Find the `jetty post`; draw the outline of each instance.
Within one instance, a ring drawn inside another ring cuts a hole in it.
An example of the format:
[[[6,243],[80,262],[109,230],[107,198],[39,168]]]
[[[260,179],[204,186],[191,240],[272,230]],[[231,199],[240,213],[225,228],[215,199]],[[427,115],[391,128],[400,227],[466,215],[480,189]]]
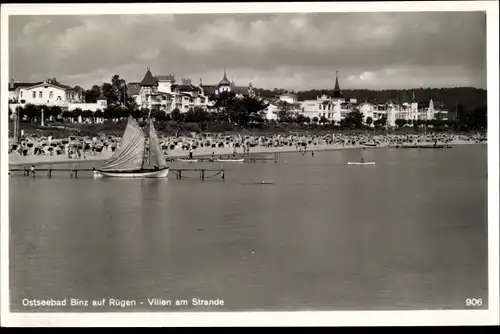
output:
[[[71,169],[70,171],[70,175],[73,179],[73,177],[76,178],[78,177],[78,169]]]

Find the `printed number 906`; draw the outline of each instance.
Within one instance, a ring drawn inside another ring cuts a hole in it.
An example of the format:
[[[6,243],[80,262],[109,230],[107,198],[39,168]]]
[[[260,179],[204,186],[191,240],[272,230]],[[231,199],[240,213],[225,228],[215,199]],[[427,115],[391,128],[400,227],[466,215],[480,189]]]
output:
[[[475,306],[482,306],[482,298],[467,298],[466,301],[466,306],[470,307],[470,306],[474,307]]]

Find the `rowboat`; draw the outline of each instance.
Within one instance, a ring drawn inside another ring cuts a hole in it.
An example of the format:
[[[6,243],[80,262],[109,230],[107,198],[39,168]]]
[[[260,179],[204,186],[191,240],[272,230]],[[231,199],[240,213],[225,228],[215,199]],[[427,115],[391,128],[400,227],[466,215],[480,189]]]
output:
[[[218,162],[244,162],[244,159],[216,159],[213,161]]]
[[[375,162],[349,162],[346,164],[351,165],[375,165]]]
[[[198,159],[179,159],[181,158],[177,159],[177,161],[182,162],[194,163],[198,162]]]
[[[105,177],[134,179],[137,178],[166,178],[170,169],[166,164],[166,160],[160,147],[159,140],[153,125],[151,118],[149,118],[149,136],[147,136],[133,117],[129,115],[127,125],[118,148],[115,151],[111,158],[105,161],[102,167],[98,169],[94,169],[94,177],[97,178]]]

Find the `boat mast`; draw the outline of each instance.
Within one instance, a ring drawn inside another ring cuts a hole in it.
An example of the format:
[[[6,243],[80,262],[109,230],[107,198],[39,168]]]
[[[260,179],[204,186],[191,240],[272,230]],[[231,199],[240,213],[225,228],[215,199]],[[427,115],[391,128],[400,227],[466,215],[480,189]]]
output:
[[[148,153],[149,165],[151,165],[152,158],[151,157],[152,153],[151,146],[151,137],[152,129],[153,125],[151,117],[149,116],[149,126],[148,143]]]

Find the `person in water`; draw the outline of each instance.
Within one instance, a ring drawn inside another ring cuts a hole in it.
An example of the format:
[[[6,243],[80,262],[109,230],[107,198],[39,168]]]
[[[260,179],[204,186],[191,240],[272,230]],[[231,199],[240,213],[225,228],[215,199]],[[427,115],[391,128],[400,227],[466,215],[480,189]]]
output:
[[[361,163],[364,163],[364,158],[361,158]]]

